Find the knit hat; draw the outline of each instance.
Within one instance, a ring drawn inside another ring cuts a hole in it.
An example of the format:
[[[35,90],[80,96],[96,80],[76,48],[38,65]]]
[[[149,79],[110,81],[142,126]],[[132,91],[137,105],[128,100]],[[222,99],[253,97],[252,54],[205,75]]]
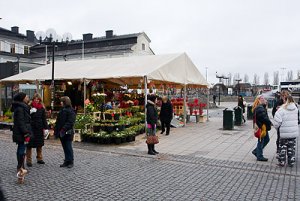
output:
[[[14,101],[23,102],[24,98],[26,97],[26,93],[22,92],[20,92],[16,94],[13,99]]]

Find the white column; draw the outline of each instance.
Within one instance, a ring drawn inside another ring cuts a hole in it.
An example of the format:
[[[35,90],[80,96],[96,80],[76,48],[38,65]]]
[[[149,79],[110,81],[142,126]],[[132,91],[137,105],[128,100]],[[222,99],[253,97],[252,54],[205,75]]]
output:
[[[184,85],[184,126],[186,126],[186,114],[187,116],[186,107],[186,100],[187,92],[186,85]]]

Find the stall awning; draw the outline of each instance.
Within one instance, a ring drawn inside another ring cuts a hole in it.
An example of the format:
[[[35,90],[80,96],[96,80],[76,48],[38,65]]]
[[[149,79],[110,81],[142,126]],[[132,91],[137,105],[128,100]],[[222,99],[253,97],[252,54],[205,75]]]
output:
[[[137,84],[145,75],[150,80],[181,84],[194,85],[207,87],[208,84],[197,68],[185,53],[179,54],[157,55],[135,56],[122,57],[116,58],[94,59],[81,60],[63,61],[55,62],[55,80],[101,79],[106,79],[118,83]],[[1,82],[33,82],[37,80],[42,81],[47,80],[51,80],[52,70],[52,65],[50,64],[22,73],[1,80]]]

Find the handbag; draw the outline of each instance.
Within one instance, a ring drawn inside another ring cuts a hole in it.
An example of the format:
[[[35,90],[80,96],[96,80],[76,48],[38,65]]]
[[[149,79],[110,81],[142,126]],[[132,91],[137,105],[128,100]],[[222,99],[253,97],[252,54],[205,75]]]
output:
[[[256,111],[253,118],[253,121],[254,125],[253,123],[254,135],[255,137],[260,139],[261,137],[261,130],[258,126],[256,122]]]
[[[150,145],[154,144],[158,144],[159,143],[158,136],[154,135],[148,135],[147,138],[146,143],[148,144],[152,144]]]
[[[262,124],[262,128],[259,128],[256,122],[256,114],[255,112],[253,119],[254,124],[253,126],[254,132],[254,136],[259,139],[260,139],[260,140],[266,136],[267,132],[266,125],[264,124]]]

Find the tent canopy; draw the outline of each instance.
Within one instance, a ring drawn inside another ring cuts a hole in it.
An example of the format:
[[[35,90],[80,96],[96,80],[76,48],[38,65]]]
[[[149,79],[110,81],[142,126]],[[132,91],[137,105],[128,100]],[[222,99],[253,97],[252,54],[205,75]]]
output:
[[[55,62],[54,79],[57,80],[105,79],[120,84],[138,84],[145,75],[149,80],[172,83],[186,85],[193,85],[207,87],[208,84],[197,68],[185,53],[179,54],[158,55],[136,56],[100,59],[76,60]],[[52,63],[44,66],[0,80],[1,83],[10,82],[17,82],[21,83],[28,82],[51,80],[52,70]]]

